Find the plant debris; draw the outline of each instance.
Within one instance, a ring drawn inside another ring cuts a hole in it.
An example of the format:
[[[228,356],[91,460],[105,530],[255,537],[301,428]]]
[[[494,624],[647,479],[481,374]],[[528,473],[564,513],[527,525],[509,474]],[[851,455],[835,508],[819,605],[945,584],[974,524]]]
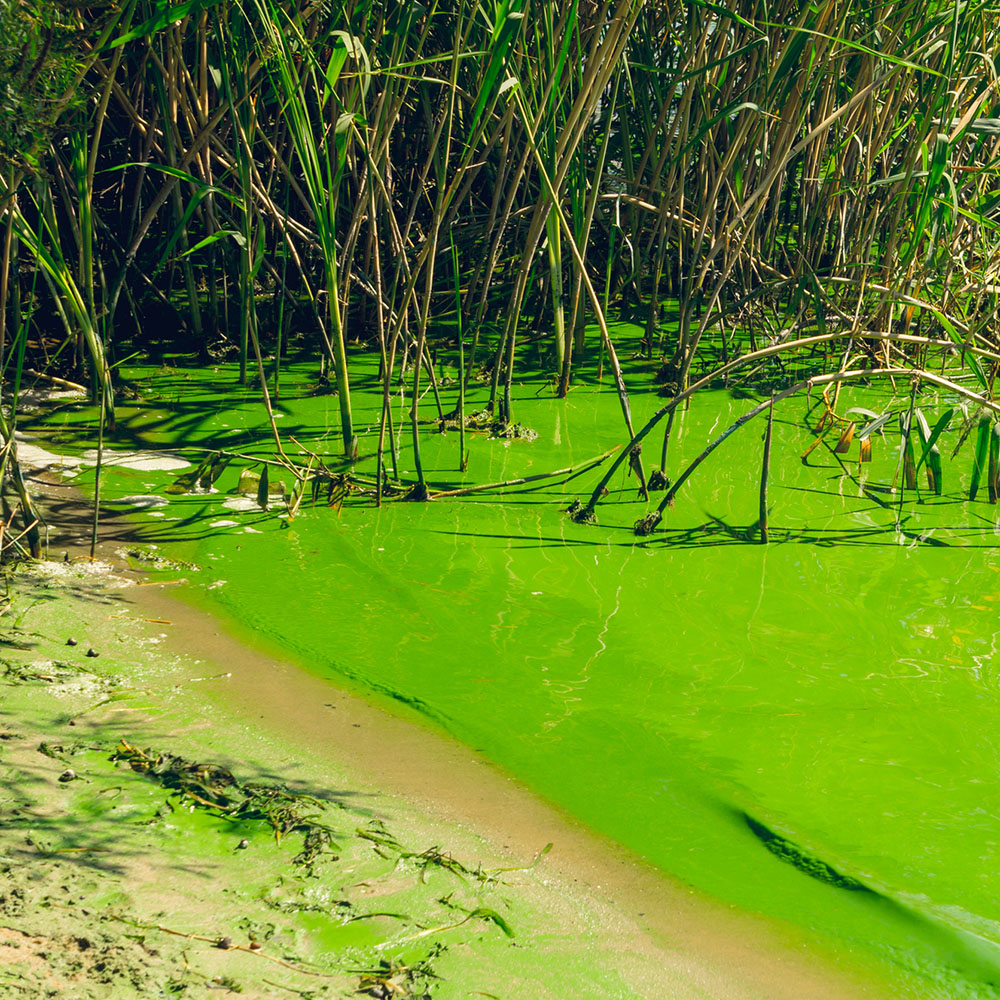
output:
[[[111,756],[111,761],[128,763],[132,770],[150,777],[182,798],[196,805],[233,820],[263,820],[272,828],[277,842],[287,834],[298,831],[304,834],[304,849],[293,859],[296,864],[309,865],[333,844],[331,828],[319,821],[315,813],[306,814],[303,809],[323,810],[326,804],[310,795],[291,792],[281,786],[241,782],[227,768],[211,763],[193,763],[173,754],[141,749],[121,740]]]

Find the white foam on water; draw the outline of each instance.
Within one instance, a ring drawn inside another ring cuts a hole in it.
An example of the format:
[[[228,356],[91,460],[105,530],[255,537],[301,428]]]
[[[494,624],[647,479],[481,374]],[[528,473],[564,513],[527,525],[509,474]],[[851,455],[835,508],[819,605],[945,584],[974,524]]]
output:
[[[133,586],[135,581],[118,575],[110,563],[99,560],[82,560],[70,562],[50,560],[40,560],[30,564],[24,571],[33,578],[45,580],[62,584],[88,582],[94,584],[102,583],[111,588],[116,589]]]
[[[47,469],[54,468],[61,471],[77,473],[83,461],[78,457],[58,455],[32,443],[19,434],[15,434],[18,459],[29,466],[38,469]]]
[[[114,452],[105,450],[102,459],[103,465],[110,465],[137,471],[173,471],[189,467],[189,462],[177,456],[165,453],[158,453],[143,451],[136,451]],[[97,449],[89,449],[82,454],[83,464],[95,465],[97,461]]]
[[[130,505],[142,509],[146,509],[162,507],[166,507],[169,501],[166,499],[157,495],[148,494],[146,495],[134,495],[125,497],[115,500],[110,500],[106,502],[117,504]]]
[[[260,511],[260,507],[255,500],[248,497],[237,496],[229,498],[223,502],[222,506],[228,510],[240,512]]]
[[[96,465],[98,454],[97,449],[89,449],[80,456],[59,455],[46,449],[18,432],[15,436],[19,460],[36,469],[55,469],[66,474],[76,474],[83,465]],[[176,455],[145,451],[116,451],[105,449],[101,463],[139,471],[174,471],[188,467],[190,463]]]

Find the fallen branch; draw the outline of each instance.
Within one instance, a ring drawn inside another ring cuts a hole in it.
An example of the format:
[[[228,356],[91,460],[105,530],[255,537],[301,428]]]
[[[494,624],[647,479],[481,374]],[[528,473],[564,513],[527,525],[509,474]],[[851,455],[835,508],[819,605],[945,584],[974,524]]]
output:
[[[228,951],[238,951],[254,955],[282,966],[300,974],[325,978],[338,978],[342,973],[328,973],[310,970],[264,953],[261,949],[231,943],[228,938],[213,937],[180,931],[162,925],[150,924],[109,913],[109,918],[143,930],[153,930],[187,939],[210,943],[218,949]]]
[[[88,388],[78,383],[32,369],[25,368],[23,373],[30,377],[47,381],[57,386],[68,389],[80,392],[85,394],[89,392]]]
[[[429,495],[428,499],[433,500],[444,498],[458,497],[480,492],[495,491],[561,476],[567,477],[554,485],[561,485],[599,465],[621,447],[617,445],[601,455],[584,463],[551,472],[528,476],[517,479],[494,483],[477,485],[454,490],[442,491]]]

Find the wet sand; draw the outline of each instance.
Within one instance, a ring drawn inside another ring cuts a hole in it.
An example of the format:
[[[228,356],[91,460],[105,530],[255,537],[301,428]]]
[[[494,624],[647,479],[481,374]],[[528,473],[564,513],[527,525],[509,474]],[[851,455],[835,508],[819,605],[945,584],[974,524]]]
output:
[[[801,929],[747,913],[704,896],[560,812],[481,756],[411,715],[397,714],[309,673],[282,652],[265,648],[257,638],[185,601],[184,584],[164,585],[140,578],[142,584],[121,592],[132,616],[164,622],[165,649],[177,657],[181,676],[203,676],[197,691],[206,712],[223,714],[266,745],[287,773],[302,764],[347,775],[352,787],[394,820],[440,843],[450,843],[457,829],[475,838],[485,867],[519,868],[553,844],[536,868],[541,894],[535,905],[551,907],[554,920],[564,929],[580,918],[596,928],[636,996],[724,1000],[872,1000],[894,996],[882,969],[866,968]],[[117,547],[128,539],[128,521],[111,515],[103,520],[100,556],[115,563]],[[79,532],[89,515],[64,485],[50,486],[48,503],[58,502],[63,520],[76,509]],[[76,558],[85,548],[83,533],[51,540],[53,554],[65,548]]]

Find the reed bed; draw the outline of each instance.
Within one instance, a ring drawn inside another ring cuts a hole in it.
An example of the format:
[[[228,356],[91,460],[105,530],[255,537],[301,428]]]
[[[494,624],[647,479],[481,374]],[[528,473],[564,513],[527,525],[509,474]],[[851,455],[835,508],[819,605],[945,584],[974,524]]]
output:
[[[496,424],[513,425],[512,383],[531,344],[560,396],[607,364],[621,400],[623,452],[645,488],[641,445],[649,430],[633,426],[628,394],[653,386],[675,401],[753,358],[805,356],[831,381],[905,371],[921,380],[942,352],[960,355],[981,400],[992,401],[1000,287],[1000,118],[996,118],[1000,9],[991,4],[816,2],[653,3],[642,0],[465,0],[389,5],[358,0],[205,0],[183,4],[130,0],[120,5],[0,0],[0,343],[6,392],[0,422],[5,471],[25,519],[35,516],[17,471],[14,435],[25,368],[88,384],[100,405],[100,434],[114,432],[115,365],[135,352],[238,357],[243,383],[255,372],[269,411],[291,341],[315,350],[320,376],[337,389],[344,469],[357,453],[350,358],[363,349],[379,353],[383,389],[378,498],[391,461],[390,387],[403,380],[410,398],[417,499],[429,496],[419,455],[424,380],[446,418],[430,358],[454,357],[462,382],[485,377]],[[666,428],[649,485],[666,489],[672,404],[656,420]],[[606,320],[619,313],[640,321],[642,340],[614,344]],[[638,352],[646,362],[646,384],[625,385],[619,352]]]

